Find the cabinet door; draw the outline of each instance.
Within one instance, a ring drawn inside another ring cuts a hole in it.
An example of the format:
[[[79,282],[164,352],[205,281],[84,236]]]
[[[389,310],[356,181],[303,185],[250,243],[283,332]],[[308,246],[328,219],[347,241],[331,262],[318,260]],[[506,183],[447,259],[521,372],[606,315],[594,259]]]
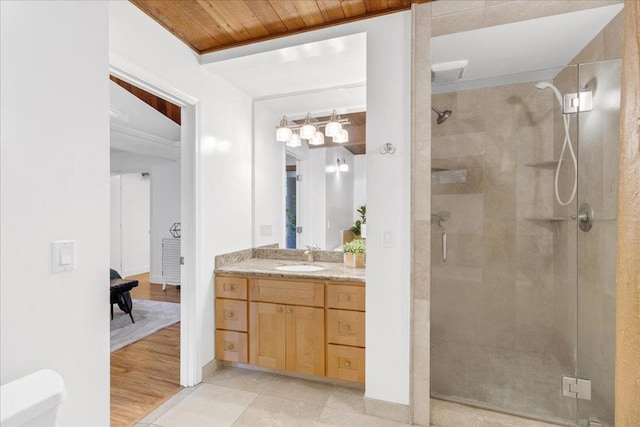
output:
[[[286,306],[286,336],[287,340],[286,351],[286,369],[290,371],[320,376],[324,376],[325,368],[324,333],[324,310],[320,308],[305,307],[297,306]]]
[[[250,338],[249,359],[251,364],[276,369],[285,369],[286,365],[285,360],[286,355],[285,350],[286,337],[285,318],[285,313],[284,306],[276,304],[250,302]]]

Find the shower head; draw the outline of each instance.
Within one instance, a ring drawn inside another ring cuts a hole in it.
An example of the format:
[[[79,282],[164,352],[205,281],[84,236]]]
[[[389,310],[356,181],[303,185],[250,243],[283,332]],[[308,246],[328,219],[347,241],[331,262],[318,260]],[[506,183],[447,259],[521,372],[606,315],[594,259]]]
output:
[[[451,110],[440,111],[434,107],[432,105],[432,110],[438,114],[437,123],[437,124],[441,124],[448,119],[452,112]]]
[[[562,96],[560,92],[557,87],[550,83],[545,81],[543,81],[535,84],[535,88],[543,90],[548,88],[552,89],[560,106],[561,110],[563,106],[562,97]]]

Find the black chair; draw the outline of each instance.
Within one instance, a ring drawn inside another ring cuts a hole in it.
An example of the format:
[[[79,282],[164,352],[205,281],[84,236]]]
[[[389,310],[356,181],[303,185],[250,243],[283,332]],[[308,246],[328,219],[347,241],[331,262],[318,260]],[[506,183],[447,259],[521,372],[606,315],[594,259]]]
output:
[[[138,285],[138,280],[131,280],[129,281],[120,281],[116,283],[111,282],[110,290],[111,318],[113,321],[113,305],[117,304],[120,309],[129,315],[133,323],[135,323],[132,313],[133,303],[130,294],[130,290]],[[110,269],[110,281],[117,279],[122,279],[119,273],[113,269]]]

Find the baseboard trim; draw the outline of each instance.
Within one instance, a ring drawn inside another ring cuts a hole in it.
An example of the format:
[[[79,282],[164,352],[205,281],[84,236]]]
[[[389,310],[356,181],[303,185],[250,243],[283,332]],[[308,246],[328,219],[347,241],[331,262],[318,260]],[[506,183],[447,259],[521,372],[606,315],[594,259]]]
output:
[[[149,266],[142,266],[144,267],[135,268],[123,271],[122,274],[123,277],[127,277],[141,274],[150,272],[149,271]]]
[[[202,367],[202,376],[203,382],[222,366],[221,362],[217,359],[213,359],[213,360],[206,364]]]
[[[410,417],[410,406],[386,401],[364,397],[364,410],[366,414],[399,422],[408,424]]]
[[[150,276],[150,283],[157,284],[162,284],[163,282],[163,280],[162,275],[154,275]]]

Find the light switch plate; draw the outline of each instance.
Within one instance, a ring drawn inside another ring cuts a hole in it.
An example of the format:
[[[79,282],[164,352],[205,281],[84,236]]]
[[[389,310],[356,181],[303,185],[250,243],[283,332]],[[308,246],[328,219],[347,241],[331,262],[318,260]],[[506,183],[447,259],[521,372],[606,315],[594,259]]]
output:
[[[383,230],[382,243],[382,247],[386,248],[390,248],[394,246],[394,238],[393,231],[388,229],[384,229],[386,230]]]
[[[52,246],[53,250],[52,250],[53,272],[65,272],[74,271],[76,267],[75,250],[75,240],[64,240],[62,241],[54,241]]]

